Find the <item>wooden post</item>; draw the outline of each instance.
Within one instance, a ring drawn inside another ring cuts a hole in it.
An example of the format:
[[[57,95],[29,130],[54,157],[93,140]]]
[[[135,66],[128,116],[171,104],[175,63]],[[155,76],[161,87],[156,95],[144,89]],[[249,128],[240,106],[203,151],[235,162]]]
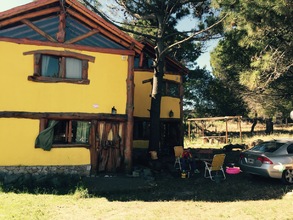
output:
[[[125,150],[124,154],[125,156],[124,160],[125,172],[130,173],[131,173],[132,169],[132,159],[133,139],[133,127],[134,121],[133,117],[134,111],[134,56],[128,56],[128,66],[127,87],[127,95],[126,112],[127,116],[126,131]]]
[[[226,125],[226,143],[228,143],[228,119],[225,119]]]
[[[188,136],[190,141],[191,139],[191,133],[190,129],[191,129],[190,121],[188,121]]]
[[[239,126],[240,132],[240,138],[242,144],[242,134],[241,121],[241,117],[238,117]]]
[[[96,149],[96,136],[97,128],[96,130],[97,122],[96,120],[92,120],[91,122],[90,135],[90,158],[91,166],[90,175],[96,175],[97,173],[98,167],[97,163],[98,153]]]
[[[62,6],[61,7],[59,18],[59,22],[58,33],[56,35],[57,41],[61,43],[63,43],[65,40],[65,36],[66,20],[66,13],[63,9],[64,5]]]

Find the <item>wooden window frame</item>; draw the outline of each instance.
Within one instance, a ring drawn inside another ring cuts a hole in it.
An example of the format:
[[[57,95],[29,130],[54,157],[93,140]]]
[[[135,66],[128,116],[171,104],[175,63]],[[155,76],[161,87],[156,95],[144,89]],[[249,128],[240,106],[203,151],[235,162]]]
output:
[[[90,144],[91,132],[90,130],[89,137],[89,142],[87,143],[72,143],[71,140],[72,142],[71,136],[72,138],[72,121],[80,121],[76,119],[65,119],[63,120],[56,120],[59,121],[66,121],[66,128],[65,135],[65,139],[67,139],[69,143],[59,144],[53,143],[52,148],[78,148],[83,147],[88,149],[90,148]],[[49,120],[52,120],[50,119],[40,119],[39,132],[43,131],[47,126]],[[86,120],[84,121],[89,121],[87,120]],[[40,148],[38,147],[37,147],[35,148]]]
[[[91,82],[88,78],[88,70],[89,66],[88,62],[95,62],[95,57],[82,54],[69,51],[65,51],[45,50],[37,50],[33,51],[30,51],[22,53],[25,55],[34,55],[34,73],[32,76],[28,76],[28,81],[41,82],[55,83],[60,82],[68,83],[83,84],[88,84]],[[41,75],[41,61],[42,55],[45,55],[59,57],[61,61],[60,76],[62,77],[45,77]],[[72,58],[77,59],[82,61],[82,75],[81,79],[74,79],[66,78],[66,70],[65,66],[66,66],[65,58]]]
[[[180,83],[175,81],[169,80],[163,80],[164,85],[165,86],[161,88],[165,91],[162,91],[162,96],[174,97],[175,98],[180,98]],[[178,86],[178,94],[172,95],[170,92],[170,84],[173,84]]]
[[[180,98],[180,83],[176,81],[171,80],[163,79],[163,85],[161,93],[162,93],[162,98],[163,96],[165,97],[169,97]],[[178,86],[178,93],[179,94],[175,95],[170,94],[169,89],[169,85],[172,84],[170,83],[175,84]],[[142,81],[143,85],[145,83],[150,83],[152,84],[153,79],[151,78],[152,79],[147,79]]]

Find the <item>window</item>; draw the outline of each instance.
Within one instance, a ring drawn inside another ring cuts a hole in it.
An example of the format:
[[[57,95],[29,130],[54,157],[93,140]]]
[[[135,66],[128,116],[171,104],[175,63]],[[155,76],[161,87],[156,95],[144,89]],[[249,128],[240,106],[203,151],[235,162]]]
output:
[[[77,144],[81,143],[82,144],[89,144],[89,140],[90,122],[85,121],[65,120],[61,120],[63,121],[58,121],[58,122],[54,127],[54,133],[53,144]]]
[[[134,139],[137,140],[147,140],[149,139],[150,131],[150,122],[146,121],[135,121],[134,124],[134,130],[133,128],[134,134]]]
[[[251,150],[259,152],[271,152],[271,153],[279,149],[283,144],[284,143],[270,142],[264,142],[262,143],[261,143],[252,148]]]
[[[36,147],[42,148],[45,150],[49,150],[53,147],[65,147],[84,146],[89,147],[89,140],[91,123],[89,121],[69,120],[53,120],[41,119],[40,126],[40,132],[36,140]]]
[[[140,56],[136,56],[134,59],[134,68],[139,69],[150,70],[154,68],[153,65],[153,58],[151,57],[147,54],[141,54]]]
[[[34,72],[33,76],[29,76],[28,80],[32,81],[41,82],[65,82],[83,84],[89,84],[88,73],[88,62],[94,62],[95,58],[90,56],[85,55],[66,51],[39,50],[35,51],[25,52],[24,55],[34,54]]]
[[[287,148],[288,155],[289,154],[293,154],[293,144],[290,144]]]
[[[163,96],[180,97],[180,93],[179,90],[180,92],[179,86],[180,84],[176,82],[166,80],[163,82],[162,91],[162,96]]]

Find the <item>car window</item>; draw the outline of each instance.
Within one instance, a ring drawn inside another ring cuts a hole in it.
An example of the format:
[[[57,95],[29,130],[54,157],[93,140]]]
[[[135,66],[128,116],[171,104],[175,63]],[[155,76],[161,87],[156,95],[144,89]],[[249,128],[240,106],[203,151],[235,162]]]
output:
[[[259,152],[264,152],[262,153],[269,152],[273,152],[280,148],[283,144],[282,143],[270,142],[264,142],[262,143],[261,143],[252,148],[251,150]]]
[[[288,155],[289,154],[293,154],[293,144],[290,144],[287,148]]]

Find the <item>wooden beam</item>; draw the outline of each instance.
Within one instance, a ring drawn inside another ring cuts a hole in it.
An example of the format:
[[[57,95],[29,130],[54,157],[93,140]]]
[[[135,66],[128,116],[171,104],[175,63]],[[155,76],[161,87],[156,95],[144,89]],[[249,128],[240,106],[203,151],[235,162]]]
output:
[[[56,37],[58,41],[58,42],[63,43],[65,41],[65,37],[66,31],[65,33],[66,23],[66,12],[62,10],[62,8],[59,10],[61,11],[59,16],[59,20],[58,33],[57,32]]]
[[[69,44],[70,44],[80,41],[93,35],[99,32],[99,30],[95,29],[93,30],[92,30],[87,33],[83,35],[78,36],[78,37],[68,40],[64,43]]]
[[[13,111],[0,111],[0,118],[18,118],[39,119],[43,119],[45,118],[59,120],[104,120],[115,121],[124,122],[127,120],[126,115],[121,114],[117,114],[113,115],[114,114],[98,113],[86,113],[66,112],[37,112],[33,112]]]
[[[140,55],[139,64],[139,68],[142,68],[143,66],[144,57],[144,53],[142,52]]]
[[[201,118],[193,118],[187,120],[189,121],[207,121],[222,120],[228,120],[242,118],[242,116],[225,116],[223,117],[217,117]]]
[[[142,49],[143,49],[144,45],[136,41],[132,38],[113,25],[109,25],[109,23],[106,23],[106,21],[99,17],[94,13],[89,10],[85,11],[83,6],[82,8],[76,3],[72,2],[71,6],[76,9],[79,13],[71,9],[67,9],[67,12],[85,23],[89,25],[93,28],[96,28],[98,23],[99,25],[97,26],[101,28],[100,29],[101,33],[118,43],[119,43],[127,48],[128,48],[133,42],[135,46],[134,49],[135,51],[140,54]],[[93,22],[89,22],[91,18]],[[87,19],[84,18],[86,17]]]
[[[18,22],[24,19],[28,19],[33,18],[44,15],[52,13],[55,13],[61,10],[60,9],[59,7],[54,7],[52,8],[46,9],[34,12],[20,16],[15,17],[5,20],[1,21],[0,24],[0,28],[5,26],[8,25]]]
[[[153,78],[148,79],[142,81],[143,84],[152,82]]]
[[[91,62],[95,62],[95,57],[78,53],[69,51],[65,51],[51,50],[35,50],[33,51],[28,51],[23,53],[23,55],[41,54],[52,55],[66,57],[71,57],[83,60],[87,60]]]
[[[96,47],[80,45],[71,44],[67,44],[55,42],[43,41],[34,40],[26,39],[18,39],[14,38],[0,37],[0,41],[13,42],[13,43],[22,44],[32,45],[45,46],[50,46],[59,48],[61,47],[71,49],[86,51],[104,53],[110,54],[127,55],[134,55],[135,53],[134,51],[125,49],[126,50],[122,49],[104,48]]]
[[[84,23],[88,25],[94,29],[100,28],[99,27],[97,24],[97,23],[91,21],[81,14],[77,12],[76,11],[69,8],[67,9],[67,13],[68,13],[72,16],[76,18]]]
[[[88,85],[90,84],[90,80],[86,79],[77,79],[61,78],[57,78],[47,77],[32,75],[34,76],[28,76],[28,81],[38,82],[47,83],[67,83],[83,85]]]
[[[46,33],[40,29],[32,23],[26,19],[22,19],[24,20],[21,20],[21,22],[27,25],[42,36],[49,40],[49,41],[53,42],[57,42],[56,40]]]
[[[28,11],[31,10],[42,7],[49,4],[57,2],[59,0],[37,0],[39,1],[34,1],[30,3],[17,7],[11,9],[0,13],[0,20],[5,19],[9,17],[15,16],[17,14],[23,13]]]
[[[120,38],[116,36],[112,33],[107,30],[100,28],[103,27],[96,24],[98,23],[92,22],[81,14],[76,12],[71,9],[69,9],[67,10],[69,14],[75,17],[79,20],[88,25],[92,28],[95,29],[99,29],[100,33],[114,41],[118,43],[127,48],[129,47],[129,43],[127,43]],[[140,54],[140,51],[139,52]]]

